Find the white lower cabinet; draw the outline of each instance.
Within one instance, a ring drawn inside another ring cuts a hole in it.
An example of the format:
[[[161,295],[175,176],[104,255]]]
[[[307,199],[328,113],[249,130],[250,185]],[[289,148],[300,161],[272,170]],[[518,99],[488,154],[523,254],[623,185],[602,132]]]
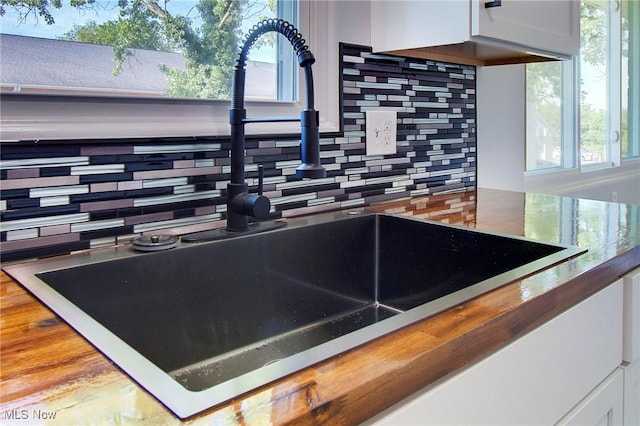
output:
[[[633,425],[637,426],[640,425],[640,357],[632,363],[625,363],[621,369],[624,371],[624,413],[623,417],[625,425]]]
[[[624,294],[624,299],[623,334],[624,338],[623,347],[623,360],[629,363],[631,363],[640,358],[640,267],[623,276]]]
[[[622,368],[617,368],[614,372],[603,381],[566,415],[556,424],[561,425],[573,425],[580,426],[587,425],[610,426],[623,424],[623,405],[624,383],[624,374]]]
[[[480,424],[485,425],[551,425],[563,420],[569,424],[586,419],[587,424],[598,424],[600,418],[613,425],[622,421],[623,370],[619,369],[622,359],[622,321],[623,291],[621,279],[539,327],[485,358],[402,401],[370,420],[369,424],[382,425]]]
[[[624,338],[623,345],[623,364],[622,368],[624,373],[624,425],[631,425],[640,426],[640,267],[624,276],[624,301],[623,334]]]

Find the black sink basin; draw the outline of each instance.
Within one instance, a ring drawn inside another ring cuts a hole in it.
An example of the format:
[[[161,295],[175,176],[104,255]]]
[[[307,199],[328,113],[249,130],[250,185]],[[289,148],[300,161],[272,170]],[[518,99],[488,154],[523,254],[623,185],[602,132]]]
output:
[[[57,265],[55,260],[24,266],[11,266],[7,270],[179,416],[186,417],[242,393],[392,331],[579,253],[577,248],[541,243],[405,218],[382,215],[363,215],[304,226],[293,225],[276,231],[210,243],[187,245],[164,253],[118,255],[108,260],[90,258],[82,266]]]

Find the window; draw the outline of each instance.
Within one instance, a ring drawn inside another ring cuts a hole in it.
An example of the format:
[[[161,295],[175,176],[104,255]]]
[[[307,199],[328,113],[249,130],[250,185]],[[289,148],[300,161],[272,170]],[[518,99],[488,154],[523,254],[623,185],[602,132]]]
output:
[[[574,137],[571,127],[564,125],[573,121],[573,110],[570,103],[564,100],[571,99],[571,93],[565,93],[571,86],[573,68],[571,63],[567,64],[560,62],[543,62],[526,66],[526,127],[527,146],[526,155],[526,171],[565,168],[571,168],[575,166],[572,144],[570,142]]]
[[[639,100],[640,68],[638,64],[637,46],[640,42],[639,27],[640,2],[634,1],[621,1],[581,0],[581,44],[580,55],[572,61],[530,64],[526,65],[527,93],[526,170],[530,172],[574,168],[578,166],[584,170],[620,165],[621,159],[640,157],[639,122],[627,118],[639,115]]]
[[[140,97],[71,95],[65,94],[47,95],[3,93],[0,99],[2,114],[0,118],[0,142],[11,142],[42,140],[102,139],[107,138],[113,141],[129,138],[224,136],[229,135],[228,110],[230,101],[175,98],[152,96]],[[308,0],[280,0],[279,4],[288,5],[292,14],[298,16],[298,28],[305,37],[317,60],[314,66],[315,105],[320,114],[320,132],[339,131],[338,86],[338,57],[334,49],[345,27],[337,25],[343,15],[342,5]],[[304,104],[304,91],[299,88],[305,82],[300,69],[296,64],[297,85],[292,89],[299,99],[295,101],[246,101],[249,116],[289,116],[298,115]],[[299,123],[282,122],[278,123],[257,123],[246,127],[247,134],[300,134]],[[290,50],[290,46],[283,46],[283,51]]]
[[[613,68],[616,64],[611,55],[615,41],[611,27],[614,21],[608,10],[610,5],[605,1],[582,0],[581,5],[581,44],[579,66],[580,83],[579,87],[580,123],[580,165],[585,166],[611,163],[613,154],[610,136],[615,132],[619,133],[619,117],[615,117],[615,111],[611,102],[616,95],[614,89],[617,79]]]
[[[45,2],[36,8],[21,2],[3,5],[2,46],[3,62],[1,80],[3,93],[58,93],[100,96],[160,96],[189,98],[229,99],[232,75],[238,48],[245,34],[261,19],[280,17],[297,25],[297,2],[288,0],[196,1],[179,0],[168,2],[142,1],[118,2],[99,0],[73,6],[65,2],[60,6]],[[295,100],[293,51],[283,48],[275,32],[262,37],[250,52],[247,70],[246,97],[268,100]]]

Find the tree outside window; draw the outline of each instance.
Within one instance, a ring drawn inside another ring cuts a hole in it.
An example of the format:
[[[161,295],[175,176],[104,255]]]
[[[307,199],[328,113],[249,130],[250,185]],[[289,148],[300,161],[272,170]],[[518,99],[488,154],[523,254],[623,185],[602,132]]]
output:
[[[563,167],[562,160],[564,156],[562,117],[563,100],[562,93],[562,62],[545,62],[526,66],[526,115],[526,138],[527,143],[526,158],[526,171]]]
[[[580,79],[580,165],[586,165],[610,162],[609,139],[610,130],[607,117],[609,108],[609,94],[608,79],[611,78],[607,50],[610,34],[608,22],[608,5],[606,1],[594,1],[589,0],[581,2],[581,34],[580,65],[579,71]]]
[[[118,76],[127,63],[135,63],[137,50],[177,53],[184,57],[184,67],[171,67],[165,64],[158,65],[165,76],[169,96],[180,97],[229,99],[232,71],[243,35],[252,25],[265,18],[278,16],[278,6],[283,0],[202,0],[195,2],[176,0],[124,0],[112,1],[90,0],[72,0],[68,3],[58,0],[0,0],[0,12],[3,21],[12,21],[14,25],[3,25],[3,31],[10,29],[15,33],[19,33],[28,26],[45,26],[53,28],[71,16],[82,17],[82,21],[74,23],[70,29],[57,33],[56,38],[61,40],[111,46],[113,50],[113,69],[109,71]],[[276,65],[274,42],[275,38],[273,34],[261,37],[254,51],[264,47],[270,55],[271,67],[275,69]],[[274,76],[273,86],[278,83]]]

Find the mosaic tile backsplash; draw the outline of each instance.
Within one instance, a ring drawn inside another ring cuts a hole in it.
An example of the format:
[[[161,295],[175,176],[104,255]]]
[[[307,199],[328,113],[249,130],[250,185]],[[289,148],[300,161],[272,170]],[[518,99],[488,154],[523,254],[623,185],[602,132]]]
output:
[[[264,191],[272,203],[272,217],[276,218],[365,205],[404,197],[459,190],[475,186],[476,168],[475,67],[374,54],[366,47],[341,44],[343,134],[321,138],[321,160],[328,173],[325,179],[302,181],[295,180],[295,169],[299,163],[298,139],[284,137],[247,140],[247,179],[250,185],[257,185],[257,164],[263,164],[265,172]],[[225,219],[225,195],[229,172],[229,140],[217,138],[174,138],[157,140],[101,141],[5,144],[1,148],[1,175],[0,228],[2,262],[61,254],[89,248],[113,245],[146,232],[182,228],[211,227],[211,222]],[[365,150],[365,111],[378,109],[397,110],[397,154],[367,157]]]

